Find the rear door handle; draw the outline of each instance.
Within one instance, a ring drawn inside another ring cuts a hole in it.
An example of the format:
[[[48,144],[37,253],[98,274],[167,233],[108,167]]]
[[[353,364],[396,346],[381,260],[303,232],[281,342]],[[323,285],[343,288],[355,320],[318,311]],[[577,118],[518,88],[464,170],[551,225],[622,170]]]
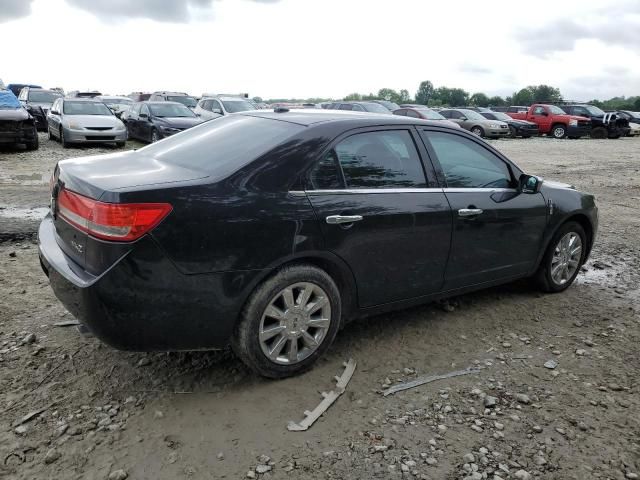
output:
[[[468,209],[459,209],[457,214],[461,217],[472,217],[477,216],[483,213],[483,209],[470,208]]]
[[[363,217],[359,215],[334,215],[326,217],[326,224],[345,224],[352,223],[363,220]]]

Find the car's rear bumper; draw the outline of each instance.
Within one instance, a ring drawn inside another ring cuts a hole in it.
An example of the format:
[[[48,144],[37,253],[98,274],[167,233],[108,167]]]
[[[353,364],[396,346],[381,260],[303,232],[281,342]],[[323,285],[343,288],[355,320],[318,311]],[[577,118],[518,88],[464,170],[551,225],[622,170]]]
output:
[[[149,236],[144,237],[133,245],[131,250],[103,273],[97,276],[90,274],[66,255],[58,245],[53,220],[49,214],[41,223],[38,234],[40,262],[54,292],[64,306],[96,336],[104,342],[118,349],[141,351],[172,351],[222,348],[227,345],[248,289],[247,279],[251,277],[250,272],[238,272],[186,275],[178,271],[173,263],[165,257],[155,241]]]
[[[591,130],[591,126],[573,126],[569,125],[567,128],[567,136],[570,137],[581,137],[590,135]]]

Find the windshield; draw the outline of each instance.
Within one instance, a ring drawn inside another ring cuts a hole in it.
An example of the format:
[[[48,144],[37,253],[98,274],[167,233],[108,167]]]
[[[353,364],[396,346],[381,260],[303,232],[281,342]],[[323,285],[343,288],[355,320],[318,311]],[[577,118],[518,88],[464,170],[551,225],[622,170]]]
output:
[[[197,105],[197,101],[192,97],[188,96],[168,96],[167,99],[169,101],[179,102],[188,107],[193,108]]]
[[[469,119],[472,120],[485,120],[487,119],[477,112],[470,110],[460,110],[461,113]]]
[[[62,95],[58,93],[45,91],[29,91],[28,98],[30,102],[43,103],[52,103],[58,98],[62,97]]]
[[[560,108],[556,106],[551,105],[549,106],[548,106],[550,113],[558,115],[566,115],[566,112]]]
[[[381,104],[391,111],[392,111],[396,110],[400,108],[399,105],[393,102],[384,100],[381,100],[377,102],[380,104]]]
[[[500,112],[496,112],[490,111],[492,112],[485,112],[493,117],[493,119],[505,121],[509,121],[514,120],[509,116],[504,113]]]
[[[362,105],[367,112],[378,113],[383,113],[387,114],[391,112],[385,107],[379,104],[375,103],[365,103],[367,104],[362,104]]]
[[[145,147],[139,150],[142,154],[153,157],[159,161],[187,168],[204,171],[215,177],[223,177],[241,168],[305,128],[293,123],[242,115],[229,115],[206,122],[181,133]]]
[[[188,108],[183,105],[174,104],[168,103],[165,104],[161,103],[149,105],[152,115],[156,117],[195,117],[196,115]]]
[[[230,113],[234,113],[253,110],[256,110],[256,108],[248,102],[244,100],[230,100],[222,102],[224,106],[226,111]]]
[[[601,116],[605,115],[605,112],[599,108],[595,106],[585,106],[586,110],[592,115],[597,116]]]
[[[65,101],[63,107],[63,113],[66,115],[112,115],[111,111],[105,104],[96,102],[75,102]]]
[[[429,109],[419,109],[419,111],[426,119],[433,120],[446,120],[446,118],[439,113],[433,110]]]

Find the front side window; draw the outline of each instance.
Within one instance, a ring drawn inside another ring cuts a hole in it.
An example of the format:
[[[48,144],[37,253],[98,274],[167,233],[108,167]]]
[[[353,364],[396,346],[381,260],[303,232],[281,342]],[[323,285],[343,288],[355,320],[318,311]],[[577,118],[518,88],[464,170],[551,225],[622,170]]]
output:
[[[426,182],[420,159],[411,135],[407,130],[391,130],[371,132],[353,135],[342,141],[335,147],[334,151],[342,170],[347,188],[399,188],[426,187]]]
[[[227,112],[232,113],[242,112],[247,111],[256,110],[256,108],[248,102],[239,98],[238,100],[223,100],[223,103]]]
[[[419,114],[416,111],[412,110],[407,110],[406,113],[407,111],[406,115],[409,117],[417,118],[421,118]]]
[[[441,166],[447,182],[447,186],[451,188],[512,188],[511,174],[507,164],[494,154],[470,139],[454,134],[429,131],[426,135],[435,152]]]
[[[540,106],[539,106],[535,108],[533,112],[533,115],[543,115],[545,112],[546,111],[544,107]]]
[[[220,103],[216,100],[212,100],[210,103],[210,111],[218,113],[222,113],[222,109]]]
[[[353,108],[354,107],[350,104],[341,104],[339,108],[341,110],[352,110]]]

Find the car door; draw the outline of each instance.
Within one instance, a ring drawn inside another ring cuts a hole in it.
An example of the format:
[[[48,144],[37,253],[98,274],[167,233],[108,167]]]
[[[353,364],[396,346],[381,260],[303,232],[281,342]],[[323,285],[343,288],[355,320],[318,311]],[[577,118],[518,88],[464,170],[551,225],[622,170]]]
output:
[[[49,130],[57,137],[59,136],[59,129],[61,116],[63,105],[63,100],[58,98],[54,103],[51,109],[47,118]]]
[[[138,118],[137,126],[139,134],[139,138],[145,141],[151,142],[151,134],[153,126],[151,119],[151,113],[149,108],[147,104],[142,104]],[[147,115],[145,117],[141,115]]]
[[[426,128],[421,130],[436,169],[445,183],[444,191],[453,212],[453,231],[451,251],[446,271],[444,290],[450,290],[512,277],[522,276],[532,272],[542,245],[543,234],[547,223],[547,208],[544,198],[540,193],[534,194],[519,193],[513,167],[481,140],[475,140],[463,134],[438,131]]]
[[[533,109],[532,113],[532,117],[531,121],[538,124],[540,130],[548,133],[551,129],[552,123],[552,117],[548,111],[544,106],[538,106]]]
[[[442,189],[438,186],[430,163],[423,165],[418,152],[426,153],[424,146],[416,141],[416,131],[408,127],[381,127],[376,129],[359,130],[338,138],[320,157],[309,174],[306,192],[320,223],[326,248],[344,260],[352,270],[357,284],[358,302],[361,307],[369,307],[437,292],[442,288],[450,244],[452,225],[451,211]]]

